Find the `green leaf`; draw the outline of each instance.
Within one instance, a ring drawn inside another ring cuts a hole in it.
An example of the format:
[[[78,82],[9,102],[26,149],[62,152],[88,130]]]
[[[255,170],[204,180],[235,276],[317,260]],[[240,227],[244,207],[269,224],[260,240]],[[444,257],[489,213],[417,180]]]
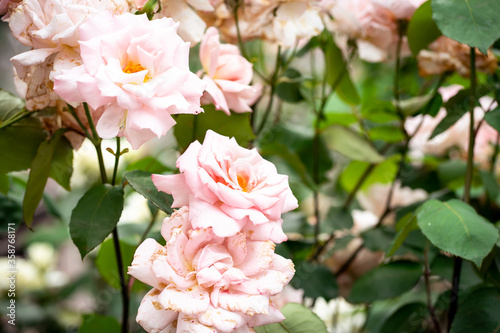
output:
[[[395,143],[400,142],[404,140],[404,136],[399,127],[388,125],[383,126],[372,127],[369,131],[370,138],[373,140],[381,140],[390,143]]]
[[[426,319],[428,311],[426,305],[422,303],[416,302],[414,303],[406,304],[393,313],[384,323],[380,331],[381,332],[422,332],[423,324]]]
[[[338,230],[347,230],[351,229],[353,225],[353,221],[351,213],[341,207],[331,207],[329,211],[325,220],[320,225],[322,233],[331,233]]]
[[[401,219],[404,224],[403,228],[399,231],[396,237],[392,243],[391,247],[385,257],[390,257],[399,249],[406,239],[411,231],[418,229],[416,214],[412,213],[408,213]],[[400,223],[398,220],[398,224]]]
[[[8,223],[13,223],[18,226],[22,221],[22,206],[15,200],[0,193],[0,226],[2,226],[3,230],[7,231]]]
[[[378,228],[373,228],[365,231],[361,233],[361,237],[363,238],[364,242],[364,247],[372,251],[386,251],[391,241],[395,237],[395,233],[392,228],[384,227],[380,227]]]
[[[500,132],[500,107],[498,107],[490,111],[485,114],[484,118],[489,125],[499,132]]]
[[[424,203],[417,214],[418,224],[423,234],[430,240],[432,244],[442,250],[463,258],[470,260],[480,267],[482,261],[488,254],[499,238],[498,230],[488,221],[477,213],[472,207],[459,200],[453,199],[446,202],[442,202],[433,199]]]
[[[348,64],[346,64],[341,51],[335,43],[329,33],[328,42],[324,51],[326,64],[327,81],[335,90],[341,99],[347,103],[353,105],[360,104],[361,100],[357,91],[351,79],[347,68]]]
[[[369,173],[369,176],[364,181],[360,189],[365,190],[375,183],[381,183],[385,184],[393,181],[396,174],[400,157],[399,155],[393,155],[378,165],[370,166],[369,163],[357,161],[352,161],[342,173],[340,178],[340,182],[342,186],[346,191],[351,192],[367,168],[371,167],[375,168]]]
[[[453,125],[469,110],[470,106],[470,98],[471,98],[469,89],[463,89],[454,96],[447,101],[444,105],[447,111],[447,114],[436,127],[433,132],[429,139],[431,139],[445,131]]]
[[[9,188],[9,177],[5,174],[0,174],[0,193],[7,195]]]
[[[418,263],[410,261],[394,261],[376,268],[363,275],[353,284],[350,295],[347,299],[352,303],[369,303],[377,300],[381,300],[395,297],[402,294],[414,287],[420,278],[422,271],[422,266]]]
[[[207,130],[211,129],[221,135],[235,138],[239,145],[245,147],[255,137],[250,124],[250,113],[233,113],[229,116],[222,111],[215,110],[214,105],[208,105],[203,107],[205,111],[197,115],[187,114],[181,114],[174,116],[177,123],[174,127],[174,134],[181,149],[186,150],[190,143],[197,140],[202,144]]]
[[[24,101],[20,98],[0,88],[0,126],[5,122],[17,115],[18,115],[24,112]]]
[[[48,178],[53,168],[53,160],[54,156],[65,130],[60,129],[56,131],[50,139],[41,143],[35,156],[31,164],[31,168],[29,178],[27,183],[25,195],[23,201],[23,214],[26,224],[30,227],[33,221],[33,216],[36,209],[42,198],[44,189]]]
[[[0,162],[0,173],[5,173],[13,171],[20,171],[30,168],[31,163],[37,153],[38,148],[45,139],[48,134],[42,129],[39,120],[31,117],[18,122],[10,126],[0,129]]]
[[[171,207],[173,200],[172,196],[164,192],[158,191],[151,178],[152,173],[145,171],[137,170],[125,172],[123,175],[124,178],[134,190],[152,202],[156,206],[167,214],[170,214],[174,211]]]
[[[305,100],[300,91],[300,86],[302,81],[300,72],[292,68],[288,68],[284,74],[280,79],[276,87],[276,93],[279,98],[284,101],[290,103],[297,103]]]
[[[79,250],[82,259],[93,249],[98,245],[102,243],[107,236],[112,232],[119,220],[123,209],[124,201],[124,194],[122,186],[112,186],[108,184],[101,184],[92,188],[84,194],[77,204],[72,213],[69,226],[71,238]]]
[[[160,162],[155,158],[150,156],[148,156],[132,163],[126,167],[126,171],[136,170],[140,170],[147,171],[152,173],[159,174],[169,171],[173,171],[172,169],[166,166]]]
[[[394,102],[396,103],[394,104],[399,104],[399,108],[406,116],[410,116],[415,114],[430,102],[433,96],[432,94],[428,94],[428,95],[419,96],[399,101],[399,103]]]
[[[500,36],[500,20],[498,20],[498,14],[500,11],[500,2],[492,0],[432,0],[432,16],[437,25],[444,35],[457,41],[479,49],[485,55],[488,49]]]
[[[331,149],[337,151],[343,155],[353,160],[362,161],[372,163],[381,163],[384,159],[373,146],[369,141],[362,137],[357,133],[345,127],[338,125],[332,125],[324,130],[323,133],[327,146]]]
[[[500,308],[500,292],[499,288],[487,287],[476,290],[465,299],[459,308],[451,327],[450,333],[467,333],[471,332],[492,333],[498,332],[500,327],[500,317],[497,312]]]
[[[296,272],[291,282],[293,287],[297,289],[304,289],[305,296],[313,298],[322,297],[328,301],[338,296],[338,286],[335,277],[328,267],[319,264],[307,261],[299,261],[295,265]]]
[[[441,32],[432,18],[432,12],[431,1],[427,1],[420,6],[414,13],[409,23],[407,33],[409,46],[414,56],[417,56],[420,50],[424,49],[432,42],[440,36]]]
[[[287,303],[281,310],[286,319],[279,323],[261,326],[255,328],[257,333],[308,333],[312,332],[319,333],[327,333],[327,330],[323,321],[314,313],[309,309],[302,305],[297,303]]]
[[[96,314],[84,314],[83,317],[83,321],[82,325],[79,329],[78,333],[93,333],[97,332],[116,333],[120,333],[120,325],[116,319],[112,317],[104,316]]]
[[[488,195],[491,200],[494,201],[496,200],[500,193],[500,188],[496,180],[495,176],[491,173],[487,171],[483,170],[480,170],[479,173],[480,177]]]
[[[103,279],[112,287],[120,291],[120,278],[118,273],[117,262],[113,240],[114,239],[107,239],[102,244],[99,250],[95,263],[98,270]],[[124,276],[127,276],[128,266],[130,266],[133,260],[136,248],[137,247],[122,240],[119,241],[123,265],[123,272]],[[138,281],[135,281],[132,291],[141,290],[144,285]],[[120,235],[123,238],[122,232]]]
[[[56,145],[52,160],[52,163],[50,167],[50,172],[49,176],[62,186],[64,188],[69,191],[71,190],[70,185],[70,180],[72,175],[73,169],[73,148],[71,144],[67,138],[63,136]]]

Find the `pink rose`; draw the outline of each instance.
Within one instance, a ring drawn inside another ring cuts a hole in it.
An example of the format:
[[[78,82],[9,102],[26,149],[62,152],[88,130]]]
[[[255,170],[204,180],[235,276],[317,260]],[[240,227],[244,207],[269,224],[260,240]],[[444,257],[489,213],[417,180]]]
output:
[[[270,296],[279,293],[290,280],[294,273],[293,262],[274,253],[274,244],[269,241],[252,241],[242,232],[227,238],[218,237],[211,228],[193,229],[189,221],[187,206],[173,213],[171,217],[165,219],[162,228],[162,236],[167,240],[166,245],[162,246],[152,239],[145,240],[136,251],[129,273],[137,279],[154,287],[144,298],[138,311],[137,320],[147,332],[158,332],[165,329],[172,329],[172,325],[177,325],[178,330],[184,332],[205,331],[210,327],[219,332],[231,332],[236,329],[252,327],[282,321],[284,317],[270,300]]]
[[[64,71],[55,77],[54,90],[69,103],[77,104],[86,101],[94,110],[102,106],[108,106],[97,124],[97,132],[101,137],[106,139],[124,135],[135,150],[151,138],[163,136],[175,123],[170,114],[200,112],[200,98],[205,87],[204,83],[194,74],[190,72],[188,67],[189,43],[183,42],[176,32],[177,26],[172,19],[165,18],[151,21],[144,15],[135,15],[127,13],[119,16],[114,16],[107,12],[102,12],[89,18],[80,28],[80,42],[82,65]]]
[[[205,228],[212,227],[215,234],[221,237],[233,236],[242,230],[251,230],[252,238],[258,240],[270,240],[277,243],[287,240],[281,228],[281,214],[294,209],[298,206],[297,201],[289,188],[287,176],[278,174],[274,165],[261,157],[255,149],[250,150],[240,147],[235,139],[222,136],[212,131],[207,131],[203,146],[197,141],[191,144],[185,152],[177,159],[177,167],[181,170],[180,174],[163,176],[159,175],[152,175],[153,182],[159,190],[173,195],[174,199],[173,207],[190,206],[190,219],[194,228]]]
[[[249,112],[253,110],[249,107],[257,100],[261,93],[260,85],[258,88],[250,86],[253,75],[252,64],[240,55],[240,51],[235,45],[225,44],[220,44],[219,38],[219,34],[216,28],[210,27],[203,38],[200,47],[200,59],[204,69],[205,74],[202,79],[207,83],[207,92],[212,98],[215,105],[218,110],[222,110],[229,115],[230,109],[236,112]]]

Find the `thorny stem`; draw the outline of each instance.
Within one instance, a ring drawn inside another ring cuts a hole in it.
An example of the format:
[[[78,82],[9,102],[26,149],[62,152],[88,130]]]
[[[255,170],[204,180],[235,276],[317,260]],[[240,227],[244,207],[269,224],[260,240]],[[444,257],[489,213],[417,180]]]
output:
[[[462,199],[465,203],[470,204],[470,194],[474,165],[473,165],[475,137],[474,132],[474,111],[476,100],[476,75],[475,52],[475,47],[470,47],[470,92],[471,94],[469,115],[470,113],[469,136],[467,166],[466,175],[463,198]],[[458,305],[459,287],[462,263],[462,257],[454,257],[454,261],[451,296],[448,315],[448,332],[450,331],[452,323],[458,309]]]
[[[429,246],[429,242],[427,242],[424,252],[424,276],[426,292],[427,303],[427,307],[433,323],[436,333],[441,333],[441,329],[438,321],[436,315],[434,306],[432,304],[430,284],[430,280],[429,279],[431,274],[429,264],[428,258]]]
[[[118,136],[116,139],[116,145],[115,160],[112,178],[112,185],[115,185],[119,161],[120,155],[121,157],[120,139]]]

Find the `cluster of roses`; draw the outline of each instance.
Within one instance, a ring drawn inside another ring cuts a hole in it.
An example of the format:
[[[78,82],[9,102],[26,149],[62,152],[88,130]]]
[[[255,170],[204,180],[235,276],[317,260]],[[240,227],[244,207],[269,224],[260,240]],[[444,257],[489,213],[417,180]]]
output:
[[[261,157],[255,150],[242,149],[235,141],[208,130],[203,145],[196,141],[177,159],[177,166],[181,173],[173,175],[153,175],[152,179],[158,189],[173,195],[174,200],[173,207],[181,208],[164,220],[161,233],[167,244],[163,247],[153,239],[147,239],[137,249],[128,273],[139,280],[154,287],[143,299],[138,311],[137,320],[147,332],[253,332],[252,327],[278,322],[285,318],[269,297],[280,293],[294,275],[293,262],[274,253],[275,244],[285,241],[286,237],[281,228],[282,223],[281,214],[297,207],[297,201],[289,187],[287,176],[278,174],[274,165]]]
[[[49,107],[57,107],[62,120],[54,123],[82,132],[78,125],[67,112],[69,103],[85,126],[86,120],[83,103],[88,105],[99,136],[104,139],[125,136],[135,150],[154,137],[163,136],[175,123],[172,114],[201,112],[201,103],[212,103],[225,112],[248,112],[261,93],[260,87],[250,85],[253,78],[252,64],[241,56],[236,45],[220,44],[218,31],[212,27],[206,31],[200,46],[200,58],[203,68],[197,75],[189,70],[189,53],[191,44],[180,37],[177,32],[180,24],[169,17],[157,17],[150,21],[145,15],[132,15],[138,9],[124,0],[22,0],[2,0],[0,15],[8,22],[14,37],[32,50],[14,56],[11,60],[15,68],[16,84],[19,94],[26,99],[26,108],[31,111],[40,110]],[[80,135],[80,142],[71,141],[77,148],[84,138]],[[53,126],[47,126],[50,132]]]

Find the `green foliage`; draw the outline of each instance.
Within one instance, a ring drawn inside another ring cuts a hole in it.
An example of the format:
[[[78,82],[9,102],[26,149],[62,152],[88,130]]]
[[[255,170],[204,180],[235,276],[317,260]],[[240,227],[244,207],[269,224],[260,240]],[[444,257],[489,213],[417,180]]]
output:
[[[381,163],[384,159],[373,146],[371,142],[361,136],[357,133],[350,129],[339,125],[332,125],[323,131],[323,134],[326,140],[327,146],[331,149],[337,151],[343,155],[353,160],[374,163]]]
[[[16,226],[22,222],[22,208],[21,204],[17,202],[17,201],[2,194],[0,194],[0,226],[4,227],[5,232],[8,224],[9,223],[14,223]]]
[[[173,211],[171,206],[173,202],[173,199],[171,195],[164,192],[158,191],[158,190],[152,181],[150,172],[139,170],[132,171],[124,172],[123,177],[134,190],[149,200],[157,207],[166,213],[170,215]]]
[[[126,167],[126,171],[139,170],[141,170],[156,174],[160,174],[169,171],[173,171],[172,169],[166,166],[160,162],[155,158],[151,156],[147,156],[143,158],[130,164]]]
[[[120,279],[117,267],[117,262],[113,240],[110,238],[103,242],[99,250],[95,263],[100,274],[107,283],[114,288],[120,290]],[[119,241],[123,264],[123,275],[127,277],[128,266],[132,265],[131,264],[137,247],[122,240]],[[145,286],[140,281],[136,281],[131,291],[139,290]]]
[[[486,113],[484,117],[485,121],[496,130],[500,132],[500,107],[498,107]]]
[[[388,252],[386,255],[388,257],[392,256],[399,249],[406,239],[411,231],[418,229],[416,215],[413,213],[408,213],[403,217],[401,222],[403,226],[394,239]],[[398,225],[400,222],[398,220]]]
[[[358,93],[349,75],[347,64],[343,57],[342,52],[335,43],[329,33],[326,33],[326,44],[323,45],[323,52],[325,53],[327,82],[336,92],[342,100],[349,104],[356,105],[361,101]]]
[[[500,318],[497,311],[500,309],[500,290],[497,288],[489,287],[485,287],[474,291],[466,298],[459,308],[454,321],[451,327],[450,333],[487,332],[496,333],[500,325]]]
[[[116,319],[112,317],[104,316],[96,314],[87,314],[83,316],[83,323],[78,332],[79,333],[93,333],[97,332],[116,333],[120,333],[120,325]]]
[[[350,230],[353,226],[353,219],[351,213],[341,207],[331,207],[329,211],[325,220],[321,222],[321,232],[326,233],[331,233],[337,230]]]
[[[313,312],[304,306],[297,303],[287,303],[281,310],[286,319],[283,322],[257,327],[255,329],[257,333],[308,333],[312,332],[319,333],[326,333],[327,330],[322,320]]]
[[[460,91],[454,96],[447,101],[444,105],[447,111],[447,114],[436,127],[433,132],[430,138],[431,139],[445,131],[453,125],[469,110],[470,106],[470,99],[471,97],[469,89],[465,89]],[[477,104],[477,101],[474,102]]]
[[[204,108],[205,112],[196,115],[188,114],[180,114],[175,116],[176,124],[173,129],[179,146],[183,152],[190,144],[190,143],[197,140],[202,144],[207,130],[211,129],[221,135],[235,138],[239,145],[246,147],[251,140],[255,138],[250,125],[250,113],[233,113],[229,116],[222,111],[216,110],[214,105],[206,105]]]
[[[338,296],[338,286],[335,277],[328,267],[319,264],[307,261],[295,261],[296,267],[295,265],[296,272],[291,282],[292,286],[297,289],[304,289],[305,296],[313,298],[322,297],[328,301]]]
[[[300,90],[300,86],[302,81],[300,72],[292,68],[288,68],[280,79],[276,87],[276,93],[279,98],[284,101],[290,103],[296,103],[300,102],[304,100]]]
[[[444,202],[432,199],[423,204],[417,215],[418,225],[425,236],[430,240],[432,244],[442,250],[463,258],[470,260],[480,267],[483,260],[488,254],[499,238],[498,230],[488,221],[476,213],[476,211],[470,206],[461,201],[454,199]]]
[[[428,310],[425,304],[418,302],[413,302],[415,303],[410,303],[403,306],[393,313],[383,324],[380,332],[425,332],[423,325],[424,321],[425,321]]]
[[[383,183],[383,184],[391,182],[395,178],[400,157],[397,154],[388,158],[380,164],[375,165],[369,175],[364,181],[360,189],[360,190],[364,190],[376,183]],[[342,186],[347,192],[351,192],[367,168],[371,167],[369,163],[357,161],[352,161],[344,170],[340,178],[340,182]]]
[[[94,187],[87,191],[78,202],[72,213],[69,227],[72,240],[79,250],[82,259],[93,249],[98,245],[102,243],[107,236],[112,232],[118,222],[122,212],[124,203],[124,194],[122,186],[112,186],[108,184],[102,184]]]
[[[363,275],[353,284],[350,295],[347,298],[349,302],[356,303],[367,303],[379,300],[391,298],[398,296],[414,287],[420,278],[422,272],[422,268],[420,264],[412,261],[394,261],[376,268]]]
[[[5,194],[7,194],[9,189],[9,177],[5,174],[0,174],[0,193]]]
[[[407,33],[409,47],[415,57],[416,57],[420,50],[424,49],[432,42],[442,34],[432,18],[432,12],[431,1],[429,0],[421,5],[414,13],[409,23]]]
[[[390,143],[395,143],[400,142],[404,140],[404,136],[401,130],[398,126],[388,125],[384,125],[382,126],[377,126],[370,129],[369,132],[370,138],[373,140],[381,140]]]
[[[500,36],[500,22],[497,15],[500,11],[500,2],[496,1],[486,0],[432,0],[432,17],[443,34],[457,41],[479,49],[485,55],[488,49]]]
[[[51,173],[55,175],[57,179],[64,183],[69,189],[69,179],[72,169],[70,164],[69,174],[64,168],[57,170],[63,164],[67,147],[64,143],[60,144],[63,139],[64,130],[57,130],[49,140],[41,143],[35,156],[32,161],[31,166],[30,176],[27,183],[26,190],[23,202],[23,214],[26,225],[31,226],[33,220],[33,216],[36,209],[42,198],[44,189],[48,178]]]

